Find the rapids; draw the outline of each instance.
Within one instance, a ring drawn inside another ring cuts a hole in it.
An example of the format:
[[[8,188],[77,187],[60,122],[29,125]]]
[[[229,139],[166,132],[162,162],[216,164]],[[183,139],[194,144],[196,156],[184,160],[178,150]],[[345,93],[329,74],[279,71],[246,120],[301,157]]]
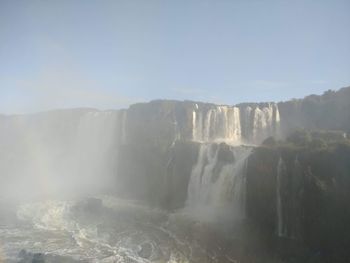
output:
[[[95,198],[90,198],[82,200],[51,200],[18,204],[16,209],[0,215],[1,257],[6,262],[32,262],[23,260],[24,255],[39,255],[45,258],[45,262],[138,262],[142,263],[151,262],[231,262],[231,256],[223,253],[223,248],[215,241],[216,245],[210,245],[203,243],[203,236],[210,232],[210,227],[192,219],[182,212],[170,214],[160,210],[151,208],[134,201],[127,201],[118,199],[111,196],[99,196]],[[209,237],[206,242],[214,242],[214,237]],[[7,211],[3,207],[1,211]],[[200,241],[196,238],[200,236]]]

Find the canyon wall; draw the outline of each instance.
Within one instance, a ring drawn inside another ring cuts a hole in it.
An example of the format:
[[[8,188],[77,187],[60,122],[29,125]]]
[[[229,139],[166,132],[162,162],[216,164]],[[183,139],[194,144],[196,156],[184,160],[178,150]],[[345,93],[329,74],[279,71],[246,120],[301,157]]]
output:
[[[264,235],[291,240],[302,240],[311,248],[320,249],[347,245],[335,241],[332,232],[349,237],[347,230],[341,233],[342,228],[348,229],[344,223],[348,218],[347,206],[350,169],[348,165],[350,154],[345,142],[330,149],[323,141],[323,135],[313,139],[306,145],[297,145],[302,136],[289,136],[299,129],[332,131],[326,136],[345,140],[350,131],[350,88],[344,88],[336,92],[329,91],[320,96],[312,95],[302,99],[276,103],[245,103],[233,106],[187,101],[181,102],[177,101],[161,100],[135,104],[124,110],[100,111],[93,109],[60,110],[28,115],[0,116],[0,151],[1,195],[20,195],[34,191],[37,195],[62,194],[84,191],[88,192],[102,190],[115,193],[122,197],[142,200],[154,206],[160,206],[169,210],[180,209],[203,212],[201,208],[211,211],[223,210],[232,212],[233,217],[251,221]],[[280,143],[287,138],[287,146]]]
[[[277,247],[287,244],[298,244],[311,253],[314,261],[321,262],[346,262],[349,256],[348,249],[350,242],[350,230],[349,226],[350,214],[350,207],[348,203],[350,199],[350,141],[344,141],[326,145],[319,145],[311,147],[286,145],[262,146],[255,148],[248,161],[247,176],[247,217],[261,235],[265,237],[265,242]],[[297,251],[293,256],[293,247],[287,246],[283,250],[291,252],[287,257],[297,257]],[[275,243],[277,238],[284,242]]]

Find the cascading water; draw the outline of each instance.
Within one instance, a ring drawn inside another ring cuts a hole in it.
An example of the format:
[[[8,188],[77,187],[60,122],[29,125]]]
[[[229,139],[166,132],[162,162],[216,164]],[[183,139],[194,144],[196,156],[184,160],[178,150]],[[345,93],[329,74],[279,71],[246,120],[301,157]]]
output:
[[[188,188],[188,196],[186,206],[188,210],[200,213],[203,219],[203,212],[210,216],[210,213],[226,212],[236,218],[243,218],[245,211],[245,171],[247,158],[252,150],[248,147],[234,147],[223,144],[201,144],[197,162],[192,171]]]
[[[260,143],[269,136],[280,136],[280,117],[278,107],[276,104],[269,104],[266,106],[256,106],[254,109],[250,106],[244,107],[217,106],[204,111],[197,107],[192,111],[192,137],[193,141],[206,142],[224,141],[232,144],[248,143],[253,144]]]
[[[244,138],[246,142],[255,144],[256,143],[261,143],[265,139],[270,136],[274,136],[279,137],[280,135],[280,119],[278,107],[276,104],[268,104],[267,106],[255,107],[254,109],[249,106],[244,109],[243,118],[244,126],[243,130]]]
[[[195,141],[199,136],[197,136],[197,117],[196,119],[197,114],[196,111],[193,111],[192,114],[192,137]]]
[[[230,153],[224,153],[228,156],[231,155],[233,160],[221,160],[220,156],[221,146],[215,143],[222,142],[230,145],[251,144],[256,144],[260,143],[269,136],[280,136],[280,118],[277,104],[268,103],[263,105],[233,107],[229,106],[217,106],[206,109],[197,106],[196,104],[192,114],[192,139],[201,143],[197,162],[193,168],[188,187],[187,207],[193,210],[205,207],[209,210],[226,207],[232,207],[228,210],[234,210],[235,215],[243,216],[245,208],[244,202],[245,194],[245,180],[244,171],[246,160],[250,153],[250,149],[246,147],[238,147],[226,146],[230,148]]]
[[[227,124],[229,133],[229,138],[234,138],[233,140],[237,141],[241,140],[242,133],[241,129],[240,112],[239,108],[235,107],[230,110],[229,111],[229,120],[232,120],[232,122],[229,121]]]
[[[204,120],[203,118],[203,113],[199,110],[194,110],[192,118],[193,128],[192,138],[196,141],[225,141],[240,142],[241,138],[241,130],[240,115],[238,107],[218,106],[216,108],[207,110]]]
[[[5,124],[1,123],[4,136],[0,138],[2,147],[0,172],[14,175],[14,186],[6,188],[15,189],[21,193],[26,191],[39,193],[37,200],[43,197],[44,201],[31,204],[28,200],[18,208],[15,220],[21,221],[16,226],[1,224],[2,217],[0,213],[0,233],[5,244],[4,251],[7,256],[16,258],[21,248],[36,252],[45,252],[93,262],[130,262],[151,262],[159,260],[163,262],[201,262],[209,255],[200,246],[189,246],[187,236],[179,242],[169,227],[169,221],[163,214],[159,215],[160,221],[154,220],[158,215],[152,211],[146,224],[143,215],[139,217],[139,207],[136,214],[126,218],[129,212],[124,210],[113,213],[107,209],[104,214],[89,215],[78,218],[74,215],[75,203],[68,194],[72,192],[93,195],[101,190],[105,192],[115,185],[117,159],[120,149],[128,147],[133,137],[127,133],[137,115],[127,110],[113,111],[101,111],[86,109],[80,109],[72,111],[63,111],[26,117],[9,117]],[[246,172],[247,161],[252,147],[242,146],[231,146],[245,143],[254,144],[268,136],[277,134],[280,119],[277,106],[273,104],[267,106],[245,107],[211,106],[206,108],[196,104],[191,115],[186,111],[186,118],[181,111],[171,114],[166,111],[164,124],[174,123],[174,133],[170,132],[173,141],[169,143],[173,149],[176,141],[188,139],[192,122],[192,140],[201,142],[197,162],[193,167],[188,184],[188,194],[185,209],[199,216],[194,222],[212,220],[216,224],[226,222],[225,226],[232,226],[232,219],[239,221],[245,216]],[[198,260],[192,260],[195,254],[201,254]],[[189,143],[194,150],[197,143]],[[94,217],[96,222],[85,222]],[[220,259],[210,262],[228,262]],[[60,201],[63,196],[70,201]]]

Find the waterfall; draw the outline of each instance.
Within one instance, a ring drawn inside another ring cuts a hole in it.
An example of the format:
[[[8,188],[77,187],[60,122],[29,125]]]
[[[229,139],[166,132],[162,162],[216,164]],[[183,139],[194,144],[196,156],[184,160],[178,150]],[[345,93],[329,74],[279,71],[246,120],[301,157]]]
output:
[[[260,107],[256,107],[253,114],[254,114],[252,126],[252,139],[251,137],[252,142],[256,143],[260,143],[265,139],[270,136],[276,136],[276,126],[279,121],[280,120],[275,117],[280,115],[277,112],[277,106],[272,106],[270,103],[269,105],[261,108]]]
[[[223,141],[235,145],[243,143],[254,144],[260,143],[269,136],[280,136],[280,116],[277,104],[268,104],[264,106],[257,106],[254,108],[248,106],[240,108],[233,106],[216,106],[205,111],[197,107],[192,111],[192,140],[202,142],[218,142]]]
[[[202,132],[203,128],[203,121],[202,114],[200,111],[198,112],[194,110],[192,114],[192,139],[195,141],[203,141],[203,137]]]
[[[211,138],[211,124],[212,114],[214,110],[212,109],[210,109],[207,113],[205,118],[204,129],[203,127],[204,131],[204,141],[209,141]]]
[[[197,162],[193,168],[188,187],[188,195],[186,204],[187,208],[193,211],[203,210],[210,211],[221,209],[233,214],[235,218],[240,218],[244,217],[245,209],[245,176],[246,160],[252,150],[247,147],[234,147],[223,144],[214,144],[202,144],[200,147]]]
[[[227,127],[228,125],[228,135],[227,137],[234,141],[241,141],[242,132],[241,131],[240,108],[234,107],[229,110],[229,115],[228,122]]]
[[[281,135],[280,120],[281,122],[279,110],[277,104],[274,105],[275,109],[274,121],[275,125],[275,135],[278,137],[282,136]]]
[[[233,147],[233,145],[248,144],[258,144],[270,136],[279,136],[280,118],[279,112],[277,104],[271,103],[252,106],[211,106],[207,108],[200,107],[196,104],[192,111],[192,140],[201,143],[197,162],[193,167],[190,177],[186,207],[194,210],[205,207],[210,209],[209,210],[226,207],[230,207],[230,212],[233,208],[235,216],[244,216],[245,206],[245,176],[244,176],[246,161],[250,151],[247,147]],[[280,189],[278,185],[278,220],[281,225],[283,221],[282,203]],[[230,150],[222,154],[228,158],[223,160],[220,156],[223,146],[218,142],[224,142]],[[285,227],[279,226],[279,229]]]
[[[195,109],[192,114],[192,139],[195,141],[205,142],[224,141],[229,142],[236,144],[240,143],[241,139],[241,129],[240,112],[239,108],[235,107],[221,106],[217,106],[217,107],[210,109],[205,113],[204,122],[203,121],[203,113]]]
[[[287,235],[287,233],[285,215],[284,211],[285,209],[284,205],[286,200],[285,200],[284,196],[285,186],[284,188],[286,177],[286,167],[282,157],[280,157],[278,163],[277,168],[276,189],[276,200],[277,222],[277,234],[279,237],[283,237]]]
[[[252,141],[257,141],[261,131],[266,127],[266,124],[265,119],[263,115],[263,111],[259,110],[261,109],[257,107],[254,111],[253,124],[252,131],[253,135],[252,139],[254,140]]]

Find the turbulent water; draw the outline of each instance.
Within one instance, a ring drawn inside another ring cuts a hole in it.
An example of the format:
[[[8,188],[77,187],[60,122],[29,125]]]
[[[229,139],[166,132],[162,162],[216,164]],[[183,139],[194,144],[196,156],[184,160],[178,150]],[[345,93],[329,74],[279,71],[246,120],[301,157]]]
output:
[[[188,188],[187,210],[198,212],[199,216],[202,220],[215,215],[215,219],[221,216],[228,216],[228,220],[235,218],[244,218],[245,214],[245,206],[246,166],[247,158],[251,152],[251,148],[243,146],[236,147],[228,146],[224,150],[220,145],[214,144],[202,144],[200,148],[197,162],[192,171]],[[226,159],[219,156],[221,153]]]
[[[38,253],[44,253],[46,262],[145,262],[230,262],[230,256],[214,249],[218,244],[212,245],[213,249],[208,250],[199,244],[192,235],[196,232],[194,227],[201,228],[199,232],[204,233],[204,228],[181,213],[170,214],[144,206],[134,202],[122,201],[110,196],[104,196],[77,201],[50,200],[39,202],[32,202],[18,205],[15,210],[5,212],[4,207],[0,218],[1,258],[6,262],[32,262],[30,261],[21,261],[25,257],[30,257]],[[185,232],[192,228],[191,233]]]
[[[45,258],[45,262],[192,262],[235,262],[231,254],[232,246],[225,247],[234,234],[230,228],[245,217],[245,208],[246,166],[251,147],[236,145],[257,143],[269,136],[278,134],[280,121],[277,105],[269,104],[253,107],[240,107],[218,106],[203,109],[195,103],[192,118],[192,139],[181,135],[177,130],[173,144],[180,138],[197,142],[200,148],[197,160],[193,167],[188,184],[187,202],[184,209],[173,213],[152,209],[139,203],[124,201],[108,196],[79,200],[68,193],[76,193],[83,197],[98,192],[112,192],[116,185],[117,176],[118,154],[131,143],[129,112],[125,110],[115,111],[99,111],[86,109],[69,111],[57,111],[27,116],[9,116],[0,121],[0,171],[3,175],[0,190],[0,261],[13,262],[41,262],[40,257]],[[4,197],[22,201],[10,207]],[[22,202],[28,198],[44,200],[35,202]],[[215,238],[222,226],[226,231]],[[278,221],[282,222],[282,212],[278,212]],[[278,202],[277,207],[281,210],[282,204]],[[191,120],[187,119],[184,123],[191,124]],[[71,199],[57,199],[57,196]],[[48,198],[54,194],[56,199]],[[278,199],[281,194],[277,191]]]

